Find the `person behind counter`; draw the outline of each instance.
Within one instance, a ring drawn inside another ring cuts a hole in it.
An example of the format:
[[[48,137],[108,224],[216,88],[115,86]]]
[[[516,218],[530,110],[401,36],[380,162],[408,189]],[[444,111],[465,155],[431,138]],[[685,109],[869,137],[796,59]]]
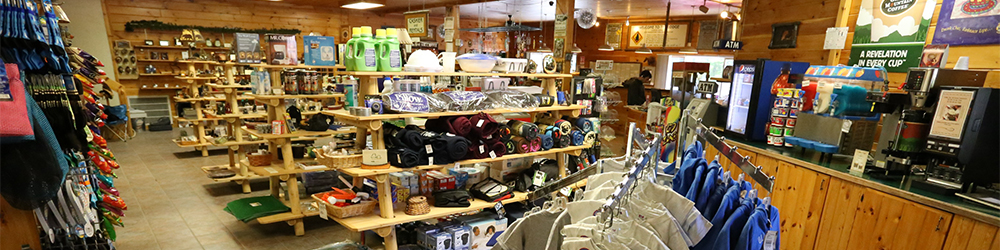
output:
[[[652,77],[650,70],[643,70],[637,78],[635,77],[629,79],[625,81],[622,85],[627,88],[627,105],[642,105],[646,101],[645,92],[645,85],[651,81]]]

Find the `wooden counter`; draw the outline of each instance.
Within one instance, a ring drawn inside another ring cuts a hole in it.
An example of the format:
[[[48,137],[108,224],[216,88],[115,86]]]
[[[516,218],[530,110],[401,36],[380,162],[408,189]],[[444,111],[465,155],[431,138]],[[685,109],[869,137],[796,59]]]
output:
[[[776,176],[773,193],[761,192],[759,197],[772,197],[772,204],[779,209],[781,220],[781,249],[1000,249],[1000,211],[965,201],[959,197],[936,194],[910,186],[910,181],[906,179],[893,181],[877,179],[867,175],[854,175],[848,172],[851,156],[835,155],[830,163],[819,162],[819,153],[813,151],[769,146],[759,142],[747,142],[730,139],[726,142],[737,147],[740,154],[751,157],[751,162],[761,167],[765,173]],[[724,160],[722,167],[737,176],[742,171]],[[712,158],[718,152],[712,147],[707,147],[706,158]]]

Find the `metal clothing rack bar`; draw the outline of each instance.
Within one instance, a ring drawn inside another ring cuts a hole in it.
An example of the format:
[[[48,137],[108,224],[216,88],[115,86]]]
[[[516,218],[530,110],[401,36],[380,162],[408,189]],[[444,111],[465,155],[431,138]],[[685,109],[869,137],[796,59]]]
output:
[[[728,145],[725,141],[725,138],[717,135],[704,125],[703,125],[700,120],[690,116],[686,110],[684,114],[685,119],[682,120],[686,127],[692,129],[697,136],[705,140],[706,143],[714,147],[719,151],[721,155],[730,160],[765,190],[772,192],[774,177],[765,174],[760,166],[756,166],[749,162],[749,157],[740,155],[737,151],[737,147]],[[681,139],[685,138],[682,134]]]
[[[595,174],[597,171],[598,165],[593,165],[554,182],[547,185],[541,187],[527,194],[527,198],[529,201],[533,201],[543,197],[545,197],[565,187],[576,183],[582,180],[586,179],[591,175]]]
[[[621,182],[608,200],[602,207],[602,221],[609,221],[606,219],[614,214],[607,212],[619,206],[620,206],[623,199],[627,195],[643,172],[648,167],[650,162],[658,159],[657,155],[659,152],[659,146],[661,138],[655,137],[648,145],[641,157],[633,161],[632,166],[627,173],[624,180]]]

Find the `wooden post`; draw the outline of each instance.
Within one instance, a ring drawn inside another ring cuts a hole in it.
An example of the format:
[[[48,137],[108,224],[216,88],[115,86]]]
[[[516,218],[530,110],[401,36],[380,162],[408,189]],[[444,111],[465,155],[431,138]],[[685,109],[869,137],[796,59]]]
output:
[[[447,35],[449,29],[453,31],[454,36],[449,40],[446,35],[444,41],[446,45],[446,52],[456,52],[456,47],[454,43],[456,37],[453,37],[458,35],[458,30],[460,27],[460,18],[459,5],[452,6],[446,7],[445,24],[445,30]],[[451,24],[452,25],[448,26],[450,18]]]
[[[557,64],[561,63],[562,67],[560,71],[567,74],[572,71],[572,63],[565,60],[565,57],[574,46],[574,31],[576,26],[574,18],[575,2],[574,0],[556,0],[556,16],[562,15],[566,15],[566,20],[565,27],[561,27],[565,29],[565,35],[561,34],[554,34],[553,47],[553,56]],[[570,89],[570,84],[572,84],[572,77],[562,78],[562,85],[559,89],[566,90]],[[557,41],[562,40],[562,50],[558,49]],[[558,29],[560,29],[560,27],[554,27],[560,23],[555,21],[553,32]],[[553,91],[550,95],[556,95]],[[541,68],[543,65],[539,65]]]
[[[852,6],[854,0],[841,0],[838,10],[837,18],[834,27],[847,27],[850,16],[850,9]],[[827,65],[838,65],[841,59],[841,49],[835,49],[829,51],[827,61]]]

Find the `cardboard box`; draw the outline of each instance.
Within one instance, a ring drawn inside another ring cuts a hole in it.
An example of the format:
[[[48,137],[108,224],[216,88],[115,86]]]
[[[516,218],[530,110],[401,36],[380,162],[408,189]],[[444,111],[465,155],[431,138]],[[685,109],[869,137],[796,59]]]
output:
[[[297,43],[294,35],[272,34],[266,34],[267,50],[267,63],[275,65],[298,65],[298,60]]]
[[[337,49],[334,37],[328,36],[303,36],[304,46],[304,64],[308,65],[323,66],[335,66],[337,62]]]
[[[236,54],[236,62],[241,63],[256,64],[260,63],[264,54],[261,49],[260,38],[259,34],[249,33],[235,33],[235,37],[234,46]]]
[[[444,231],[451,233],[453,238],[452,245],[452,250],[469,250],[471,246],[471,227],[464,225],[457,225],[455,226],[447,227]]]
[[[500,234],[507,229],[507,218],[497,219],[490,216],[486,216],[470,221],[466,221],[466,223],[471,229],[471,243],[470,250],[484,250],[489,249],[492,247],[487,245],[489,241]]]

